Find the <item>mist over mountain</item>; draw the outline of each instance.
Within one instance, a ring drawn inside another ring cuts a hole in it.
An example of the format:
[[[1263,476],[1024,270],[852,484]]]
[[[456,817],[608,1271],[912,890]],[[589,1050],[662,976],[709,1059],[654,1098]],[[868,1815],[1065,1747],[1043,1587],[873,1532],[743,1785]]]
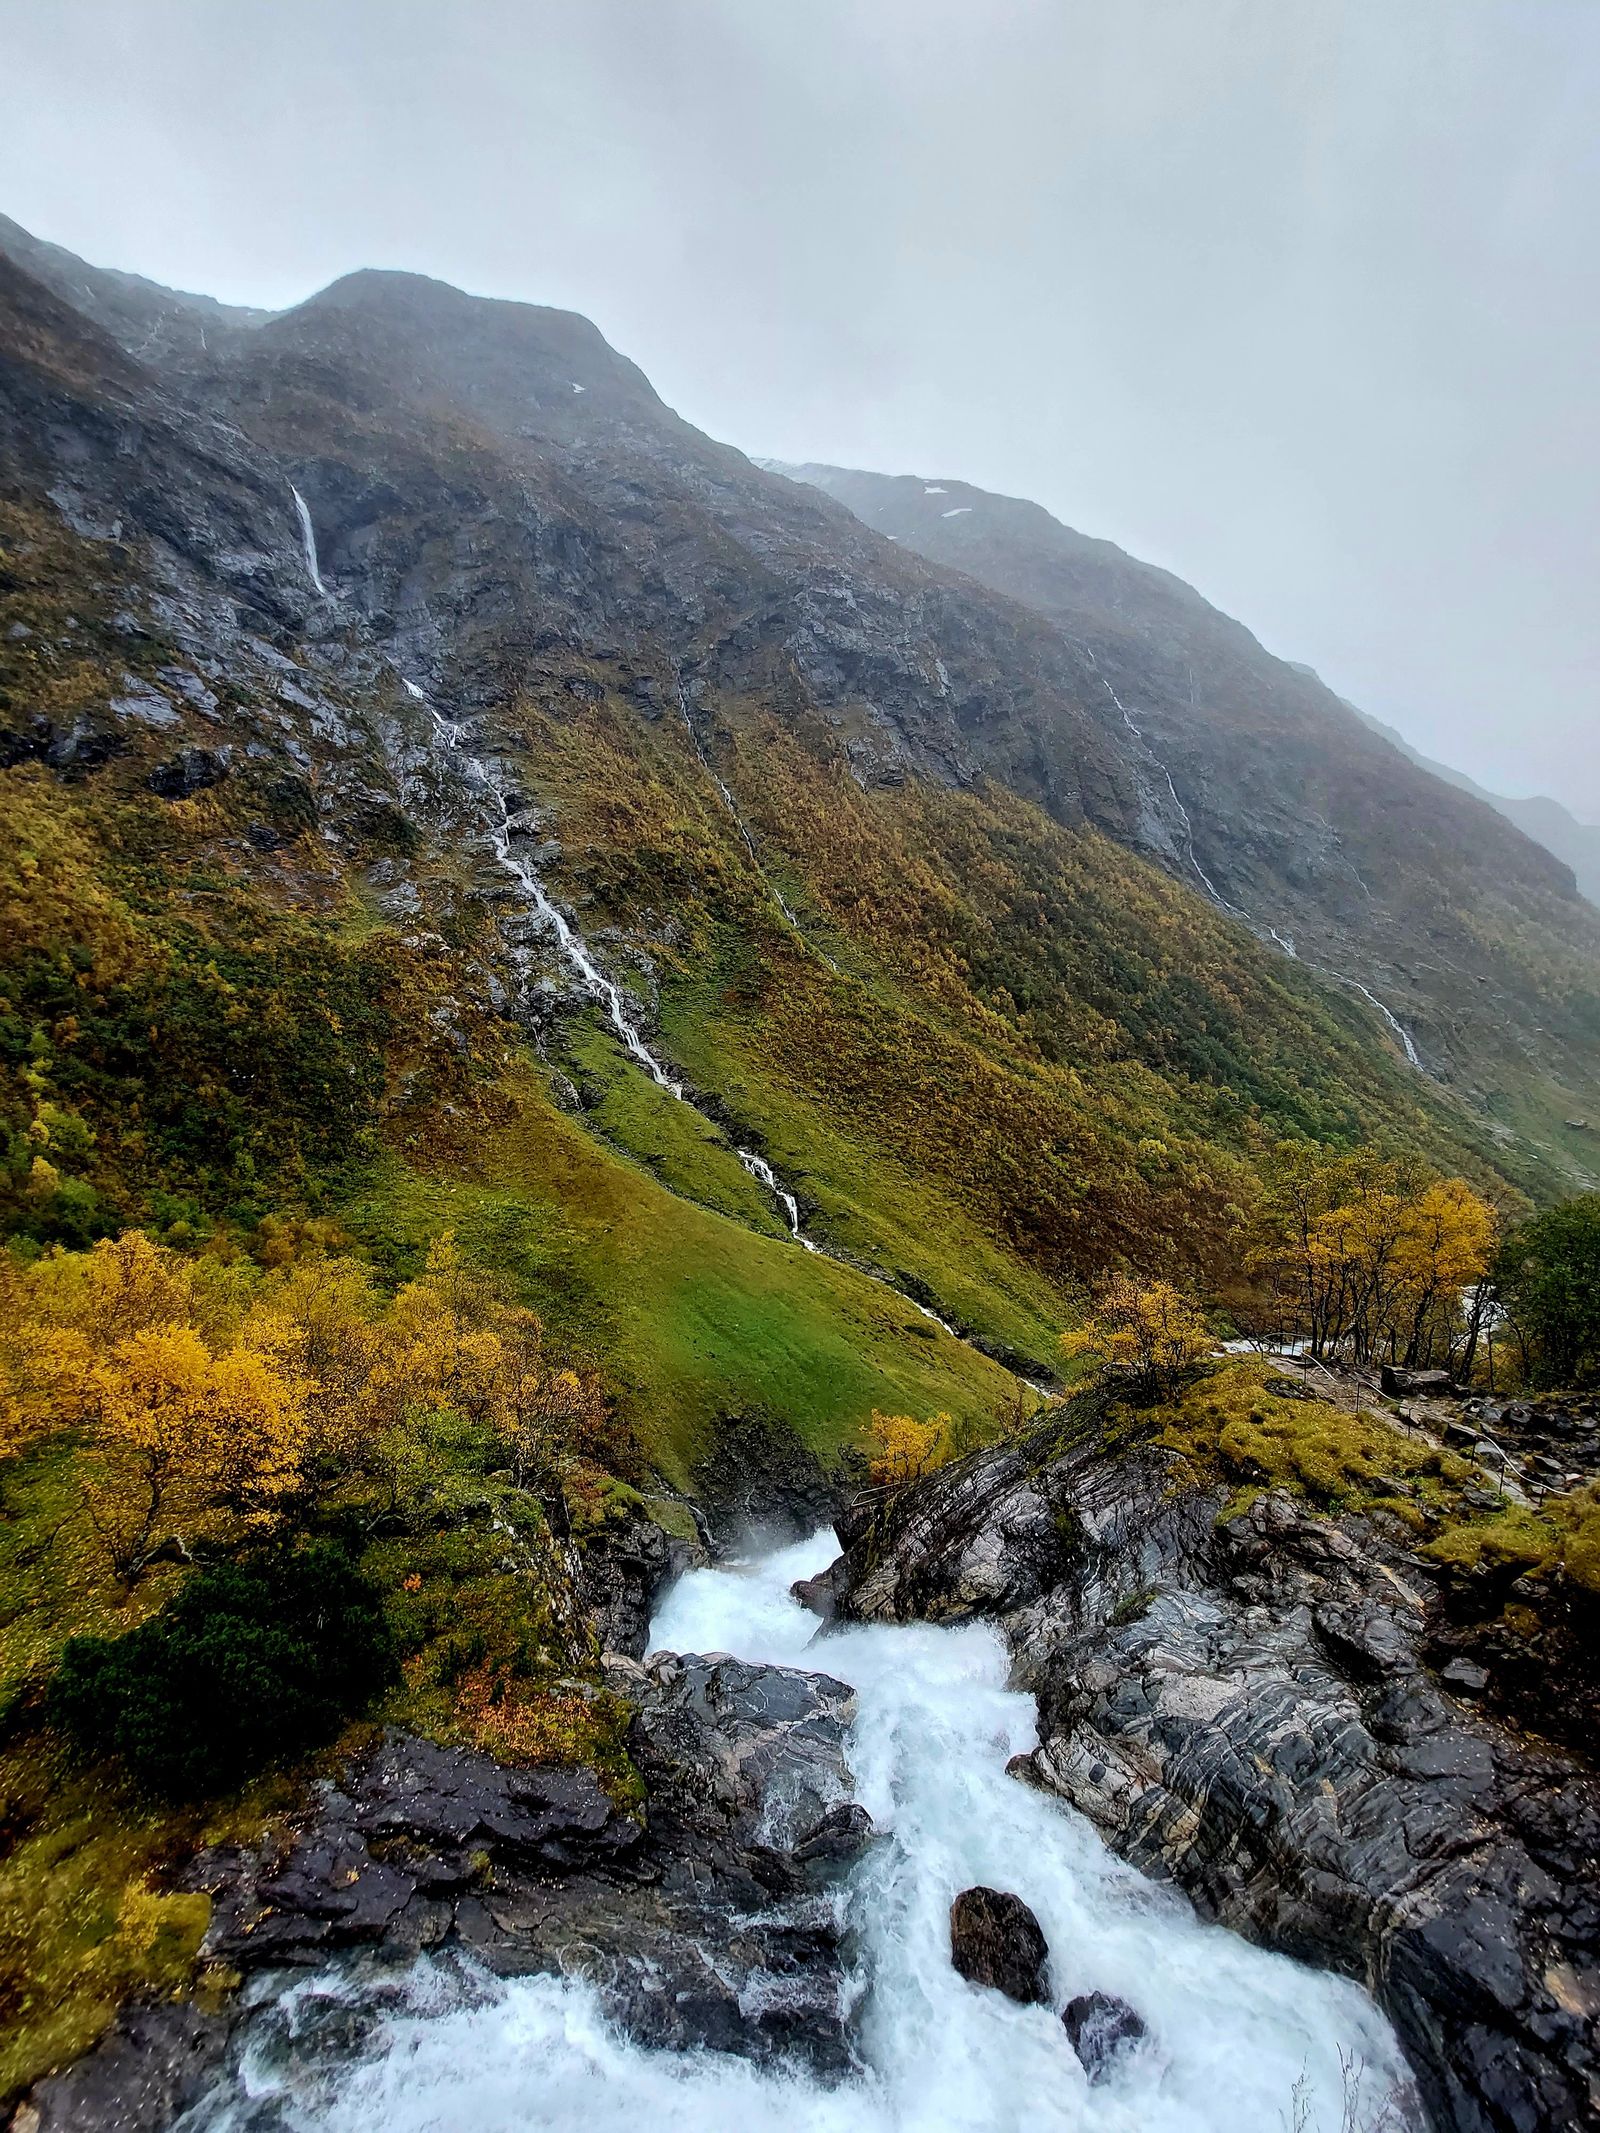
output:
[[[0,2079],[43,2133],[222,2133],[242,2109],[507,2127],[549,2095],[777,2128],[803,2104],[882,2133],[937,2079],[972,2125],[1024,2120],[1047,2092],[1092,2115],[1106,2081],[1209,2133],[1286,2121],[1481,2133],[1570,2124],[1600,2072],[1588,2009],[1600,1459],[1584,1281],[1600,1102],[1600,920],[1569,865],[1177,581],[1027,504],[952,481],[760,464],[691,426],[584,316],[363,269],[270,316],[99,269],[0,225],[0,1392],[6,1787],[17,1842],[0,1866],[0,2003],[19,2011]]]

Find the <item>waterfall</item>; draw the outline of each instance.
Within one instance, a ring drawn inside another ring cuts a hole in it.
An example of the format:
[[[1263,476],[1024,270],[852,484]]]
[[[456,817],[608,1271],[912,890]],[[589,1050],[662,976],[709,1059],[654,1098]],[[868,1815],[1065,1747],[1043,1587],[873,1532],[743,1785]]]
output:
[[[1120,714],[1125,725],[1161,773],[1182,824],[1189,864],[1213,901],[1227,913],[1239,919],[1254,932],[1271,939],[1290,960],[1300,961],[1293,938],[1251,915],[1225,898],[1200,864],[1196,855],[1191,815],[1178,795],[1170,770],[1152,748],[1099,665],[1092,647],[1075,637],[1071,640],[1084,654]],[[1427,1073],[1412,1037],[1390,1008],[1359,980],[1315,963],[1309,966],[1315,973],[1356,990],[1380,1013],[1399,1042],[1409,1065],[1419,1072]]]
[[[1389,1007],[1359,980],[1344,976],[1341,980],[1360,994],[1378,1011],[1402,1046],[1407,1061],[1415,1070],[1424,1071],[1416,1046],[1409,1032]],[[1339,973],[1324,973],[1339,978]]]
[[[848,1750],[857,1795],[882,1833],[856,1864],[839,1899],[858,1948],[858,2071],[835,2082],[709,2050],[685,2054],[639,2045],[608,2021],[587,1983],[550,1974],[502,1980],[423,1958],[404,1983],[337,1970],[289,1986],[265,2017],[234,2081],[201,2112],[204,2133],[238,2133],[262,2123],[313,2133],[546,2133],[577,2126],[604,2133],[1104,2133],[1403,2133],[1418,2123],[1405,2067],[1389,2025],[1357,1984],[1252,1947],[1115,1858],[1074,1811],[1006,1774],[1007,1760],[1035,1743],[1033,1699],[1008,1688],[1009,1653],[990,1624],[843,1626],[816,1643],[817,1622],[790,1599],[789,1584],[832,1560],[834,1537],[826,1533],[763,1560],[690,1573],[668,1594],[651,1630],[656,1648],[723,1652],[752,1661],[822,1669],[854,1686],[859,1701]],[[1050,1945],[1050,2005],[1025,2007],[961,1979],[950,1962],[948,1908],[957,1892],[976,1883],[1016,1892],[1034,1909]],[[1099,1990],[1126,1998],[1148,2023],[1149,2038],[1103,2082],[1091,2085],[1068,2043],[1058,2011],[1075,1994]]]
[[[531,861],[514,851],[512,819],[504,788],[489,761],[466,752],[466,737],[462,725],[443,716],[414,681],[401,676],[406,692],[426,707],[440,737],[458,759],[467,784],[487,797],[494,812],[489,835],[498,863],[515,880],[547,931],[553,935],[560,955],[603,1009],[628,1054],[666,1094],[698,1111],[682,1082],[674,1078],[646,1043],[618,987],[599,966],[587,944],[548,895]],[[735,1147],[737,1160],[772,1196],[782,1209],[791,1239],[809,1253],[833,1257],[803,1230],[797,1198],[781,1181],[768,1161],[753,1150]],[[954,1339],[965,1339],[952,1324],[878,1271],[857,1265],[854,1269],[891,1292]],[[517,951],[519,963],[526,967],[526,951]]]
[[[304,559],[309,576],[318,594],[327,599],[333,598],[320,573],[314,527],[307,504],[298,489],[291,484],[291,492],[299,521]]]

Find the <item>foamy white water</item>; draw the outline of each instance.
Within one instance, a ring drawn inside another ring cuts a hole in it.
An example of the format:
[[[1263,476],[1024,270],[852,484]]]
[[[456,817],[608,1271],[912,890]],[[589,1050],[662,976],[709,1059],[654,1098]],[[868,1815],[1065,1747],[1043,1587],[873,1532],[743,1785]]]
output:
[[[332,598],[320,573],[315,531],[308,506],[298,489],[290,485],[301,535],[303,555],[308,573],[318,594],[326,598]]]
[[[652,1628],[657,1648],[712,1651],[821,1670],[855,1684],[861,1702],[850,1753],[858,1794],[885,1835],[866,1852],[843,1895],[860,1933],[864,2075],[830,2087],[717,2055],[645,2051],[608,2024],[586,1985],[552,1978],[482,1983],[469,2006],[438,1972],[421,1965],[407,2008],[385,2019],[364,2061],[296,2096],[294,2076],[257,2067],[246,2086],[300,2133],[521,2133],[574,2126],[601,2133],[1123,2133],[1338,2133],[1410,2123],[1404,2065],[1386,2021],[1358,1988],[1253,1949],[1115,1860],[1081,1818],[1005,1774],[1006,1759],[1034,1743],[1033,1700],[1007,1689],[1004,1643],[987,1625],[852,1628],[814,1642],[817,1623],[788,1597],[789,1582],[825,1567],[835,1547],[826,1533],[752,1564],[690,1573],[669,1594]],[[1035,1909],[1051,1946],[1052,2007],[1028,2009],[962,1981],[949,1962],[948,1906],[959,1889],[980,1882],[1019,1893]],[[1072,1995],[1095,1988],[1123,1995],[1146,2017],[1151,2036],[1110,2081],[1091,2086],[1069,2045],[1058,2012]],[[360,1991],[331,1978],[294,1988],[309,2017],[319,1996],[351,2005]],[[225,2114],[210,2127],[244,2126],[245,2117]]]

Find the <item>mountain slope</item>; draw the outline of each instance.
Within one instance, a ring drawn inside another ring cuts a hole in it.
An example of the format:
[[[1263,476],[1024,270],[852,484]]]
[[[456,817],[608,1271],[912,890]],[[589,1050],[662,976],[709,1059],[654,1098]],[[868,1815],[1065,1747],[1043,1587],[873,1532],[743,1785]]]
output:
[[[1502,1144],[1400,1055],[1360,998],[1288,960],[1191,885],[1162,781],[1082,650],[1045,617],[878,537],[839,505],[763,471],[683,424],[586,322],[397,275],[357,274],[281,317],[132,352],[59,291],[0,261],[0,412],[7,612],[0,624],[7,799],[28,864],[8,887],[9,1225],[45,1239],[138,1218],[186,1228],[336,1212],[398,1267],[448,1212],[574,1344],[614,1365],[644,1438],[680,1481],[726,1419],[755,1410],[837,1443],[874,1403],[991,1412],[1010,1380],[902,1300],[934,1308],[995,1353],[1045,1367],[1075,1286],[1118,1261],[1229,1287],[1257,1152],[1278,1136],[1398,1140],[1481,1177],[1551,1182],[1538,1150]]]
[[[1431,775],[1487,804],[1572,870],[1577,889],[1590,903],[1600,906],[1600,826],[1580,822],[1560,803],[1546,796],[1514,797],[1491,792],[1465,774],[1414,749],[1398,730],[1369,714],[1358,712],[1364,721],[1390,741],[1394,747]]]
[[[1482,803],[1455,790],[1397,749],[1307,671],[1272,657],[1245,630],[1169,575],[1062,525],[1037,506],[962,484],[812,466],[789,469],[795,479],[828,492],[895,541],[1029,606],[1093,661],[1104,691],[1124,712],[1130,742],[1158,767],[1167,795],[1171,864],[1262,933],[1380,999],[1413,1039],[1422,1067],[1452,1084],[1488,1118],[1535,1141],[1553,1161],[1583,1171],[1583,1148],[1563,1126],[1567,1115],[1592,1109],[1600,1046],[1595,975],[1600,926],[1564,866]]]

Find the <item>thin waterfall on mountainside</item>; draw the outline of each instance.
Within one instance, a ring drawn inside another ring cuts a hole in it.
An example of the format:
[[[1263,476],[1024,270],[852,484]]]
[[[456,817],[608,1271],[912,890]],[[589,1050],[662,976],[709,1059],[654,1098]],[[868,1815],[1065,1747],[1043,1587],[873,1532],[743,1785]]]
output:
[[[1138,741],[1162,775],[1183,828],[1186,854],[1189,864],[1213,901],[1224,911],[1248,925],[1254,933],[1268,937],[1292,960],[1300,961],[1293,939],[1272,926],[1255,918],[1223,896],[1197,858],[1191,815],[1177,792],[1170,769],[1152,747],[1113,686],[1101,670],[1092,648],[1078,639],[1072,640],[1085,654],[1132,737]],[[1391,1009],[1361,981],[1316,963],[1308,966],[1319,974],[1356,990],[1377,1010],[1400,1043],[1408,1064],[1417,1071],[1427,1073],[1412,1036]]]
[[[318,594],[326,599],[332,597],[320,573],[315,532],[309,509],[299,490],[291,484],[291,492],[300,528],[304,558],[309,576]]]
[[[416,683],[402,676],[407,693],[427,708],[436,730],[457,761],[467,783],[491,802],[490,840],[499,865],[517,882],[545,928],[553,935],[559,953],[600,1005],[628,1054],[668,1096],[698,1111],[684,1084],[673,1077],[648,1046],[616,983],[603,972],[585,941],[551,899],[530,860],[513,849],[513,817],[505,788],[489,760],[467,752],[463,726],[445,717]],[[736,1159],[781,1207],[792,1240],[808,1252],[825,1256],[825,1248],[804,1233],[797,1197],[784,1185],[768,1161],[753,1150],[735,1147]],[[953,1338],[964,1338],[948,1320],[885,1276],[869,1268],[857,1268]],[[526,965],[526,951],[518,951],[518,960]]]

